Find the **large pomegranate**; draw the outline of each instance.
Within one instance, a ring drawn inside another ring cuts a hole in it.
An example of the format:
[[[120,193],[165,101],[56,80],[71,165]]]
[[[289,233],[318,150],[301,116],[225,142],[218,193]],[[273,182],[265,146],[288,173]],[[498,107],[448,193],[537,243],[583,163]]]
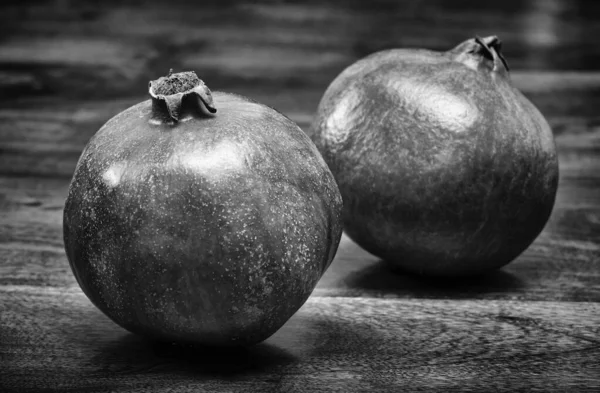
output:
[[[295,123],[273,109],[237,95],[210,91],[193,71],[169,75],[149,83],[151,99],[129,108],[108,121],[91,139],[80,157],[70,187],[64,211],[64,241],[69,262],[80,286],[91,301],[113,321],[132,332],[162,340],[212,345],[249,345],[266,339],[282,326],[306,300],[334,257],[341,235],[342,200],[333,176],[312,142]]]
[[[505,265],[525,250],[543,229],[553,208],[558,182],[558,164],[552,132],[543,116],[511,83],[507,64],[500,51],[501,44],[497,36],[471,39],[446,52],[406,49],[388,50],[373,54],[349,66],[329,86],[320,103],[317,115],[310,133],[337,180],[344,202],[343,227],[351,239],[368,251],[407,271],[442,276],[476,274]]]

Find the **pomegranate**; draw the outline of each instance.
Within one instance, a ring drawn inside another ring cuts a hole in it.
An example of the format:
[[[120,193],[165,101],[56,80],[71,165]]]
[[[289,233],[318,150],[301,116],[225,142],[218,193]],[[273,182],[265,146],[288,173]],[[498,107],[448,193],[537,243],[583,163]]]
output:
[[[427,275],[445,276],[472,275],[498,268],[512,261],[530,245],[543,229],[553,208],[558,184],[558,164],[552,131],[539,110],[511,84],[508,65],[501,53],[501,42],[496,36],[468,40],[446,52],[410,49],[394,49],[375,53],[349,66],[330,84],[321,101],[310,134],[334,174],[344,200],[343,224],[345,232],[361,247],[404,271]]]
[[[193,71],[168,75],[150,83],[150,99],[133,106],[112,118],[92,137],[79,159],[69,190],[64,212],[64,242],[70,266],[82,290],[99,309],[119,325],[134,333],[165,341],[223,346],[250,345],[266,339],[282,326],[304,303],[333,259],[342,233],[342,199],[333,176],[312,141],[295,123],[275,110],[238,95],[210,91]]]

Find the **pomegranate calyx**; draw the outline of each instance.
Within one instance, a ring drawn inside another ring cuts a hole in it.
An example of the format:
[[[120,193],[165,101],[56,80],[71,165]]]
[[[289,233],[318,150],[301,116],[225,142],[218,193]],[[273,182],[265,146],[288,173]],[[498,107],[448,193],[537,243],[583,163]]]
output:
[[[496,58],[500,60],[507,71],[511,70],[501,52],[502,45],[502,41],[496,36],[490,36],[483,38],[476,36],[474,39],[476,43],[480,45],[483,50],[484,56],[493,61],[496,62]]]
[[[476,35],[476,37],[463,42],[449,51],[452,55],[455,61],[461,62],[467,66],[476,70],[482,68],[503,74],[507,74],[510,69],[501,52],[502,42],[497,36],[490,36],[482,38]]]
[[[204,82],[192,71],[187,72],[173,73],[171,69],[166,77],[161,77],[149,83],[149,93],[152,99],[152,114],[153,121],[176,123],[182,118],[182,114],[187,110],[206,115],[216,113],[217,110],[214,104],[211,92]]]

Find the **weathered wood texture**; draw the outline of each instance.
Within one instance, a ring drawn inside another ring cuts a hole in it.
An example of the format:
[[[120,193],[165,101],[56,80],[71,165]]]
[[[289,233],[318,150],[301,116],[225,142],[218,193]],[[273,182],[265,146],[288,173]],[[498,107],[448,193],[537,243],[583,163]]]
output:
[[[600,46],[596,45],[600,24],[600,7],[591,1],[541,0],[496,2],[376,1],[256,1],[161,2],[40,0],[33,2],[4,1],[0,8],[0,340],[0,391],[409,391],[600,391],[600,116]],[[207,351],[150,343],[125,332],[97,311],[80,291],[67,263],[62,244],[62,210],[70,177],[83,146],[106,120],[129,106],[147,98],[147,83],[169,71],[195,70],[212,89],[240,93],[281,110],[306,130],[326,86],[346,65],[374,51],[399,46],[447,50],[468,37],[496,34],[503,40],[513,82],[541,109],[554,129],[560,160],[560,183],[557,203],[545,231],[523,255],[503,269],[482,278],[449,282],[396,273],[344,237],[332,265],[305,306],[268,342],[246,351]]]
[[[362,250],[344,235],[333,264],[317,287],[317,294],[332,296],[455,298],[591,301],[600,301],[600,245],[598,241],[600,230],[600,198],[595,198],[594,193],[598,194],[598,187],[589,187],[590,182],[563,176],[556,207],[546,229],[528,250],[515,261],[503,269],[483,277],[450,282],[434,281],[400,273],[391,274],[387,266],[375,257]],[[0,285],[29,285],[67,287],[76,287],[77,283],[72,275],[64,252],[62,236],[62,210],[68,187],[69,179],[50,179],[35,177],[0,178],[0,261]]]
[[[539,391],[566,391],[583,388],[600,389],[600,362],[600,307],[597,303],[417,300],[313,297],[282,329],[264,343],[248,350],[201,350],[147,342],[119,328],[93,307],[80,291],[38,287],[6,286],[0,289],[0,296],[7,301],[0,306],[3,335],[0,339],[5,365],[2,374],[5,388],[19,387],[30,390],[44,388],[57,389],[74,388],[78,391],[171,391],[175,389],[202,389],[208,391],[305,391],[309,392],[350,391],[439,391],[458,390],[470,392],[493,391],[514,391],[534,387]]]

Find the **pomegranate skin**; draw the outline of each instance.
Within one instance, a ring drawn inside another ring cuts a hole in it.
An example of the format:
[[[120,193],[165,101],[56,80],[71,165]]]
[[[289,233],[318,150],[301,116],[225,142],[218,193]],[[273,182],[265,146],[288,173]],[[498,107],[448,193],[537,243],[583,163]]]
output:
[[[405,271],[434,276],[455,276],[479,274],[508,264],[524,251],[542,231],[553,209],[558,183],[558,163],[552,131],[539,110],[511,84],[508,67],[500,52],[500,41],[495,37],[467,40],[448,52],[406,49],[388,50],[373,54],[349,66],[330,84],[321,101],[310,134],[336,178],[344,201],[343,223],[346,234],[364,249]]]
[[[265,340],[281,327],[304,303],[333,259],[342,233],[342,200],[333,176],[314,145],[296,124],[275,110],[237,95],[215,92],[211,95],[217,115],[194,114],[173,122],[164,106],[159,114],[152,99],[133,106],[108,121],[88,143],[77,165],[64,209],[64,242],[70,265],[83,291],[98,308],[119,325],[134,333],[166,341],[216,346],[250,345]],[[173,106],[175,117],[189,108]]]

